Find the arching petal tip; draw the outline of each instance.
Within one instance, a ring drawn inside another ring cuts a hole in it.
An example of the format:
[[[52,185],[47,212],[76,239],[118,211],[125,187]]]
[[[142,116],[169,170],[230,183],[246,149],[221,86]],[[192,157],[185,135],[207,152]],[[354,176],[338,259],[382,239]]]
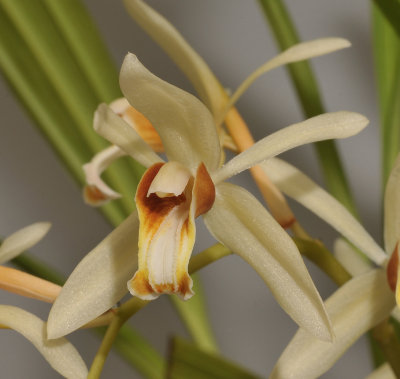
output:
[[[121,195],[117,193],[113,194],[107,194],[97,187],[98,186],[92,185],[88,185],[84,187],[83,192],[83,196],[85,203],[89,205],[94,207],[98,207],[103,205],[109,202],[109,201],[121,198]]]

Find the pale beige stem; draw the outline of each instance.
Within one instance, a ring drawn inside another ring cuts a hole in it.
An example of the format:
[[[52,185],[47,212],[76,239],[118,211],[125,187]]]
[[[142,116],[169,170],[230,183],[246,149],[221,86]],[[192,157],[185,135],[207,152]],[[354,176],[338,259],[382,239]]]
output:
[[[61,287],[58,285],[27,273],[8,267],[0,266],[0,288],[13,293],[27,297],[50,303],[53,303],[56,298],[61,291]]]
[[[262,195],[269,207],[272,214],[282,227],[287,228],[291,227],[295,223],[296,219],[285,198],[278,188],[273,184],[261,168],[260,166],[255,166],[250,169],[250,171]],[[255,142],[244,120],[235,108],[233,108],[226,114],[225,123],[230,134],[237,147],[239,152],[243,151],[254,145]]]

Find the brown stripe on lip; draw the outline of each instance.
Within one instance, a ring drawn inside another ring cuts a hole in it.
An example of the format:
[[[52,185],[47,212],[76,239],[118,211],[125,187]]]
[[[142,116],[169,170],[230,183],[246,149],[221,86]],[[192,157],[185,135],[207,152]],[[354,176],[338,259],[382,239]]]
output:
[[[193,197],[196,202],[195,218],[205,213],[210,210],[214,203],[215,199],[215,187],[213,182],[203,162],[202,162],[197,169],[196,176],[194,184],[193,193]]]
[[[398,243],[397,243],[389,261],[386,269],[388,284],[389,282],[389,286],[394,293],[396,289],[398,269],[399,260],[398,253]]]

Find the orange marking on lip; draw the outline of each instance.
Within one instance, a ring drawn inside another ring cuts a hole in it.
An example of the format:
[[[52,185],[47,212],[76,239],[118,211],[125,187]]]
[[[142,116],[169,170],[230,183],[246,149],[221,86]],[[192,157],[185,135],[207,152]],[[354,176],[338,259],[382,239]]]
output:
[[[394,293],[396,289],[397,279],[397,277],[399,260],[398,253],[398,243],[397,243],[389,261],[386,269],[388,284],[389,282],[389,286]]]
[[[210,210],[215,200],[215,187],[213,182],[203,162],[199,166],[197,170],[194,185],[193,192],[193,196],[196,202],[195,218],[205,213]]]
[[[148,280],[147,275],[141,271],[137,271],[133,278],[130,281],[130,285],[133,290],[139,295],[146,296],[144,295],[154,294],[154,291]]]
[[[193,295],[193,291],[191,290],[192,282],[191,278],[190,277],[187,273],[184,273],[180,279],[178,283],[178,291],[177,291],[181,296],[182,298],[186,298]]]

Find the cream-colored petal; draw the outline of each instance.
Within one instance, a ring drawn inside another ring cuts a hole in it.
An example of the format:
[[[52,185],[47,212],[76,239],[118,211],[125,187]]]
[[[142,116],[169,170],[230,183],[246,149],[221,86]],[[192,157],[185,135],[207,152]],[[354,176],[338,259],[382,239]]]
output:
[[[193,174],[202,161],[210,172],[219,166],[220,158],[220,143],[213,119],[207,108],[194,96],[162,80],[147,70],[133,54],[128,54],[123,63],[120,76],[120,86],[125,96],[132,106],[148,118],[161,137],[169,161],[177,161],[191,169]]]
[[[48,332],[49,338],[57,338],[72,332],[100,315],[116,304],[127,292],[126,282],[133,274],[137,268],[138,233],[139,225],[136,210],[120,225],[115,229],[98,245],[84,257],[69,277],[50,312],[48,322]]]
[[[11,235],[4,240],[0,247],[0,264],[10,260],[37,244],[47,233],[52,225],[47,222],[37,222],[21,229]]]
[[[46,334],[46,324],[36,316],[22,309],[12,306],[0,305],[0,323],[16,331],[21,334],[32,343],[48,362],[54,370],[63,376],[70,379],[84,379],[88,376],[88,371],[84,362],[76,349],[67,339],[63,338],[52,340],[48,340]]]
[[[360,114],[351,112],[341,111],[340,112],[326,113],[287,127],[276,132],[264,138],[251,147],[232,159],[219,169],[213,176],[214,183],[217,183],[235,175],[261,162],[292,148],[305,144],[322,140],[337,138],[346,138],[358,133],[368,125],[368,120]]]
[[[343,205],[299,170],[285,161],[274,158],[260,164],[264,171],[279,189],[288,196],[294,199],[328,223],[340,233],[347,238],[374,262],[381,265],[387,258],[386,254],[363,227],[348,211]]]
[[[172,196],[178,196],[183,193],[191,177],[190,171],[184,166],[177,162],[166,162],[160,169],[155,177],[151,183],[147,193],[147,197],[151,195],[152,193],[156,193],[159,197]]]
[[[308,59],[331,53],[338,50],[352,46],[348,40],[340,38],[323,38],[310,41],[302,42],[291,47],[281,53],[265,63],[254,71],[250,76],[246,78],[232,96],[225,110],[217,121],[218,124],[223,121],[227,112],[238,100],[245,91],[250,87],[252,83],[262,75],[273,69],[283,65]]]
[[[398,156],[389,177],[386,187],[384,199],[384,239],[385,249],[388,254],[391,254],[394,249],[396,244],[400,239],[400,154]]]
[[[325,303],[332,322],[336,338],[333,343],[324,342],[315,338],[304,330],[299,329],[282,354],[272,372],[270,379],[302,379],[317,378],[328,370],[339,358],[360,336],[386,318],[394,307],[394,297],[387,284],[385,271],[378,269],[354,278],[337,290]]]
[[[364,379],[396,379],[396,376],[388,363],[387,362],[382,364],[370,374]]]
[[[137,161],[146,167],[148,167],[155,163],[162,161],[162,160],[138,134],[138,133],[119,116],[114,113],[106,104],[102,104],[96,109],[94,120],[94,128],[97,133],[113,144],[117,145],[124,151]]]
[[[101,175],[113,161],[128,154],[115,145],[113,145],[103,150],[94,156],[91,161],[83,166],[87,185],[84,189],[84,199],[87,204],[94,206],[99,206],[104,204],[110,200],[121,198],[121,195],[112,189],[101,179]]]
[[[217,186],[217,194],[215,203],[212,209],[203,216],[207,227],[216,239],[240,256],[253,267],[266,283],[283,309],[301,326],[317,337],[326,340],[331,340],[332,334],[329,320],[322,301],[311,279],[298,250],[292,240],[288,235],[257,200],[248,192],[244,189],[227,183],[223,183]]]
[[[191,82],[201,98],[214,115],[218,114],[224,109],[227,102],[227,97],[222,87],[206,63],[199,55],[186,41],[174,26],[161,15],[141,0],[123,0],[126,8],[132,17],[160,46],[178,66]]]
[[[358,276],[365,273],[369,271],[373,268],[372,264],[359,254],[355,250],[347,241],[341,238],[337,238],[334,243],[334,254],[336,258],[343,266],[353,277]]]

